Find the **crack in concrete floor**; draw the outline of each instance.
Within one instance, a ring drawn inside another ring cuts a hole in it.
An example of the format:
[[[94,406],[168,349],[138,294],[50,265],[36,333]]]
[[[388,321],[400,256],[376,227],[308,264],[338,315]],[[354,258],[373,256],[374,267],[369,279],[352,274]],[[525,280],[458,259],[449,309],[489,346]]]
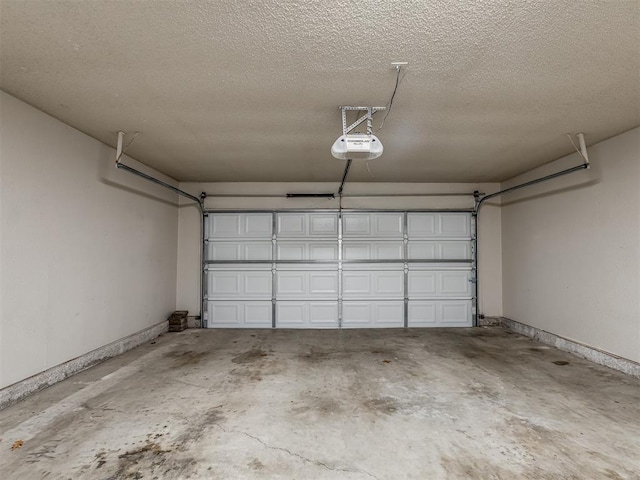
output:
[[[379,480],[379,478],[369,472],[360,469],[358,470],[348,469],[332,466],[318,460],[312,459],[297,453],[293,452],[287,448],[274,446],[268,444],[258,437],[243,431],[230,430],[226,430],[222,425],[216,424],[216,426],[226,433],[235,433],[244,435],[258,442],[266,448],[269,449],[284,452],[305,462],[320,466],[328,470],[349,473],[363,473],[372,478]]]

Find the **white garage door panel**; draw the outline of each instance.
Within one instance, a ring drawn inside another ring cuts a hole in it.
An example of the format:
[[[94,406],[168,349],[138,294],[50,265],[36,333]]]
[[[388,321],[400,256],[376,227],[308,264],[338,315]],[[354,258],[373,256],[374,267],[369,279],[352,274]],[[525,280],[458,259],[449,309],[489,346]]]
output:
[[[403,238],[403,214],[394,212],[392,213],[347,213],[343,214],[343,234],[345,238],[352,237],[367,237],[380,238],[384,237],[391,238]]]
[[[472,283],[470,281],[471,278],[470,271],[464,272],[448,271],[450,272],[444,272],[440,275],[439,294],[443,296],[470,296]]]
[[[338,291],[338,275],[337,271],[309,271],[295,270],[291,271],[283,270],[276,271],[276,299],[301,299],[306,298],[329,299],[337,299]]]
[[[343,301],[343,319],[342,324],[343,328],[399,328],[404,326],[404,305],[403,301],[375,301],[369,302]]]
[[[408,213],[407,218],[407,229],[409,238],[432,238],[436,237],[443,238],[462,238],[469,239],[471,235],[470,215],[466,213],[450,212],[431,212],[427,213]]]
[[[400,298],[404,298],[404,276],[403,271],[343,271],[343,299],[383,298],[387,299]]]
[[[247,242],[227,241],[225,242],[210,242],[208,245],[208,259],[213,260],[233,261],[256,260],[271,260],[272,256],[272,244],[270,241],[256,242]]]
[[[277,214],[277,237],[296,236],[303,236],[307,235],[307,226],[306,221],[307,215],[303,214]]]
[[[468,238],[471,236],[470,229],[470,218],[468,214],[458,213],[439,213],[439,233],[444,237],[461,237]]]
[[[346,260],[403,260],[403,251],[404,245],[402,241],[372,242],[356,242],[347,240],[343,242],[343,258]]]
[[[306,237],[324,237],[337,238],[338,224],[338,218],[337,214],[325,213],[279,213],[277,216],[277,238]]]
[[[410,300],[408,304],[408,327],[468,327],[472,326],[472,319],[471,302],[466,300]]]
[[[300,302],[292,301],[278,301],[276,304],[276,309],[277,327],[290,328],[338,328],[338,305],[337,301]]]
[[[207,286],[207,292],[209,300],[218,299],[224,300],[229,299],[271,299],[272,293],[272,275],[270,271],[242,271],[220,270],[208,271]]]
[[[407,213],[407,232],[409,236],[414,238],[425,237],[433,237],[437,235],[437,231],[436,227],[437,223],[437,213]]]
[[[333,242],[329,241],[279,241],[277,247],[277,256],[278,260],[338,260],[338,246],[337,241]]]
[[[440,271],[434,270],[414,271],[410,270],[408,274],[408,292],[409,298],[422,298],[445,297],[470,298],[472,294],[471,273],[469,270],[452,271]]]
[[[212,240],[226,238],[236,238],[241,239],[249,237],[254,238],[271,238],[272,234],[272,214],[268,213],[225,213],[221,214],[209,215],[209,238]]]
[[[417,241],[413,240],[408,242],[408,258],[420,260],[466,260],[471,259],[471,244],[467,241]]]
[[[271,317],[272,313],[272,305],[271,301],[217,301],[208,303],[208,326],[214,328],[272,328],[272,323]]]
[[[238,238],[241,234],[241,214],[228,214],[226,215],[217,215],[209,217],[209,225],[210,229],[209,234],[209,238]]]

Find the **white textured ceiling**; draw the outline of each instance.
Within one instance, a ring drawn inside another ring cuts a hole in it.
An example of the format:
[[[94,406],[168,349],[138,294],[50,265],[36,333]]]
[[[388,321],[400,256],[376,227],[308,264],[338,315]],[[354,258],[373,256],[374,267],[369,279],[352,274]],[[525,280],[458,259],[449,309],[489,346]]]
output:
[[[148,1],[62,1],[0,0],[2,89],[102,141],[114,146],[116,130],[141,131],[128,154],[182,181],[339,181],[345,164],[330,156],[330,146],[341,132],[338,105],[386,105],[395,80],[391,61],[410,62],[385,126],[378,134],[386,149],[383,157],[370,163],[373,179],[362,164],[356,164],[348,178],[353,181],[435,182],[500,181],[573,151],[563,132],[585,132],[588,145],[640,125],[640,2],[636,0],[462,1],[391,0],[385,1],[222,0],[208,2]]]

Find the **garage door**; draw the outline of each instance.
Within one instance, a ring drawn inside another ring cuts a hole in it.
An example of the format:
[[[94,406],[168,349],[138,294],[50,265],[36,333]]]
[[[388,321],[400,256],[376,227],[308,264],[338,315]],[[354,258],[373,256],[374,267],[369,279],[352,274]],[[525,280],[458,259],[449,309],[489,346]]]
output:
[[[204,304],[206,325],[211,328],[345,328],[471,326],[473,314],[473,251],[471,214],[467,212],[428,212],[290,211],[286,212],[208,212],[205,218]]]

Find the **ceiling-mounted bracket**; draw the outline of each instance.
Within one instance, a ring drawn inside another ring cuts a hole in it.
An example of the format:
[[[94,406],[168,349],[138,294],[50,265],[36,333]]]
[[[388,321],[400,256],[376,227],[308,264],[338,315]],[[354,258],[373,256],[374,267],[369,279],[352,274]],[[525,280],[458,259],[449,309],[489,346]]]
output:
[[[579,141],[579,148],[580,146],[579,152],[588,168],[589,168],[590,165],[585,140],[584,134],[583,133],[579,133],[578,132],[577,137]]]
[[[372,117],[377,112],[386,110],[386,107],[377,107],[355,106],[340,106],[342,117],[343,135],[347,135],[363,122],[367,121],[367,135],[372,135],[373,131],[372,122],[373,122]],[[346,116],[348,111],[362,111],[366,112],[365,115],[359,118],[353,123],[351,125],[347,125],[347,120]]]
[[[568,137],[572,145],[578,154],[582,157],[583,161],[586,166],[586,168],[590,168],[590,164],[586,145],[584,133],[577,133],[576,137],[578,140],[579,146],[574,142],[573,135],[569,133],[564,134]]]
[[[128,148],[135,140],[140,134],[140,132],[136,132],[126,145],[124,145],[124,140],[126,133],[122,131],[118,131],[117,134],[116,160],[116,164],[119,164],[122,156]]]
[[[124,152],[123,147],[123,142],[125,134],[123,131],[118,131],[117,134],[117,138],[116,157],[115,161],[117,165],[119,163]]]

